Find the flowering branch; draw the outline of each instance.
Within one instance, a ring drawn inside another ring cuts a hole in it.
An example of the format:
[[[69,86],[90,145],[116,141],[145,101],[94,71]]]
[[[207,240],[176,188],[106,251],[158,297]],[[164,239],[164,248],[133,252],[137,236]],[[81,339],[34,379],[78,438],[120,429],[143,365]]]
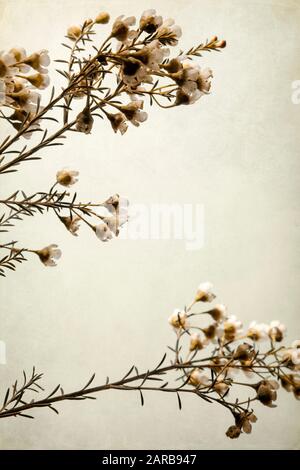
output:
[[[63,46],[69,53],[68,59],[59,59],[55,61],[63,67],[56,70],[66,82],[58,94],[53,87],[47,103],[43,104],[40,92],[49,86],[50,81],[47,68],[50,63],[49,52],[43,49],[28,55],[23,48],[14,48],[0,54],[0,117],[16,130],[14,135],[6,137],[0,145],[0,175],[17,171],[21,163],[41,159],[40,152],[46,148],[61,146],[69,132],[89,134],[93,131],[95,118],[99,117],[107,122],[115,132],[126,133],[129,123],[137,127],[147,119],[148,115],[144,110],[144,100],[148,97],[151,105],[156,104],[162,108],[171,108],[194,103],[202,96],[210,93],[212,70],[201,68],[191,60],[193,56],[200,56],[200,51],[217,51],[225,47],[226,42],[215,37],[203,44],[191,49],[186,54],[182,52],[169,59],[170,49],[177,45],[182,30],[170,19],[165,20],[153,10],[146,10],[141,17],[135,30],[136,17],[118,17],[102,41],[97,40],[96,28],[107,24],[110,18],[107,12],[100,12],[95,19],[86,19],[81,26],[69,26]],[[65,169],[58,172],[56,183],[49,192],[40,192],[27,196],[24,191],[18,191],[6,198],[0,198],[0,203],[7,211],[0,216],[0,232],[6,232],[25,216],[52,211],[73,235],[77,235],[81,222],[93,230],[102,241],[107,241],[118,235],[120,227],[127,221],[127,201],[115,194],[113,203],[77,203],[75,194],[71,200],[66,200],[70,193],[57,191],[56,185],[68,187],[76,181],[77,172]],[[52,244],[40,250],[16,247],[16,243],[11,241],[10,254],[14,259],[4,259],[3,270],[26,253],[37,253],[45,266],[54,266],[61,253],[56,244]],[[34,143],[15,148],[22,138],[29,140],[38,135]],[[0,249],[7,249],[6,245],[1,244]],[[98,224],[94,223],[91,219],[98,219]]]
[[[135,365],[119,380],[112,381],[107,377],[106,382],[98,386],[90,386],[96,377],[94,373],[83,388],[66,394],[59,384],[42,399],[34,400],[29,392],[40,393],[43,389],[40,384],[42,374],[37,374],[34,368],[29,381],[24,373],[24,383],[19,388],[17,382],[7,390],[0,413],[0,418],[15,416],[34,418],[28,412],[38,408],[49,408],[58,414],[56,406],[60,401],[95,399],[94,394],[108,390],[133,391],[138,393],[143,407],[145,400],[145,392],[171,393],[176,395],[179,408],[182,409],[182,400],[185,394],[191,394],[211,404],[217,404],[227,409],[234,419],[234,424],[228,428],[226,435],[231,438],[238,438],[242,432],[249,434],[257,419],[253,409],[254,404],[258,403],[274,409],[280,385],[289,392],[293,392],[296,399],[300,399],[300,340],[295,341],[291,347],[276,346],[283,340],[285,328],[280,322],[273,322],[269,325],[253,323],[243,332],[241,322],[233,316],[228,316],[226,309],[223,305],[218,304],[202,312],[193,312],[193,307],[200,302],[211,302],[215,299],[211,283],[201,283],[190,306],[181,310],[176,309],[168,320],[176,335],[175,347],[169,347],[173,355],[168,366],[166,353],[157,366],[141,374]],[[199,317],[212,319],[211,323],[201,325],[192,323],[190,319]],[[229,398],[229,394],[240,393],[241,388],[245,389],[244,398]],[[268,340],[270,345],[262,351],[257,345]]]

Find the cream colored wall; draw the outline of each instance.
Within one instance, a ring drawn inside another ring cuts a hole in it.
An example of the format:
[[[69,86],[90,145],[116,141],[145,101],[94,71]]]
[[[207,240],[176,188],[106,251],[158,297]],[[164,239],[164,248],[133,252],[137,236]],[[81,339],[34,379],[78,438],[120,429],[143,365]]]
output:
[[[299,143],[300,106],[291,102],[291,83],[300,78],[300,3],[296,0],[221,0],[136,0],[99,2],[95,0],[2,0],[0,25],[1,49],[22,45],[29,51],[46,47],[53,58],[63,57],[64,50],[59,44],[68,26],[107,8],[113,18],[121,14],[138,15],[146,8],[155,7],[164,17],[173,16],[183,29],[182,47],[186,48],[215,34],[227,39],[229,47],[220,54],[206,54],[200,62],[214,69],[212,94],[191,107],[183,107],[164,112],[152,108],[148,121],[138,129],[132,128],[123,137],[114,135],[106,123],[98,121],[91,136],[72,134],[62,149],[43,151],[43,161],[22,165],[17,175],[1,177],[1,196],[20,188],[30,192],[48,189],[58,168],[68,165],[81,171],[78,191],[81,199],[102,200],[115,191],[126,196],[134,203],[202,203],[205,208],[205,245],[200,251],[187,251],[181,241],[119,241],[103,245],[84,228],[78,239],[70,236],[51,215],[38,216],[16,225],[12,236],[27,246],[41,246],[56,241],[63,250],[63,257],[56,269],[45,269],[35,260],[31,260],[1,282],[1,338],[7,344],[7,366],[0,365],[1,390],[33,365],[46,373],[44,384],[53,388],[59,381],[67,391],[81,386],[95,370],[99,383],[107,376],[118,378],[133,362],[141,369],[155,365],[174,338],[166,320],[171,311],[189,302],[199,281],[210,280],[215,284],[219,299],[246,324],[252,319],[267,321],[280,318],[287,324],[290,340],[300,337],[299,314]],[[145,406],[141,409],[137,393],[104,392],[97,401],[63,403],[59,417],[45,410],[35,411],[36,420],[7,419],[0,422],[1,449],[67,449],[71,448],[128,449],[150,448],[214,449],[300,448],[300,404],[282,390],[276,411],[257,405],[258,421],[252,434],[231,442],[224,434],[232,419],[225,411],[191,397],[184,400],[182,412],[178,410],[175,396],[145,394]],[[8,129],[1,123],[3,136]],[[57,80],[52,64],[53,80]]]

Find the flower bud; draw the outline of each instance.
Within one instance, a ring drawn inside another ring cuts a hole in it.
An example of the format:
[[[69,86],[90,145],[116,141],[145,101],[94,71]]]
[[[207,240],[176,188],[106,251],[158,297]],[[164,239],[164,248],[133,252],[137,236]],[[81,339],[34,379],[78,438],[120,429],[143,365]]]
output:
[[[97,16],[95,20],[95,23],[100,24],[106,24],[108,23],[110,19],[110,15],[106,12],[100,12]]]

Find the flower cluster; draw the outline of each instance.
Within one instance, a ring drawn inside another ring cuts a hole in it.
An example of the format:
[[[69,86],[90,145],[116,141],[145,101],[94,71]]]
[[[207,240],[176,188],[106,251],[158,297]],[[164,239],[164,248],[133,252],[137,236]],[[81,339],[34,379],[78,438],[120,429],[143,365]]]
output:
[[[257,419],[251,407],[252,403],[257,401],[268,407],[274,408],[277,397],[277,391],[281,384],[283,388],[289,392],[293,392],[296,398],[300,400],[300,340],[294,341],[291,346],[287,348],[279,345],[283,340],[286,328],[280,321],[272,321],[269,325],[264,323],[251,322],[248,328],[244,329],[242,323],[236,316],[228,314],[227,309],[223,304],[217,304],[201,312],[194,312],[192,308],[200,303],[209,303],[215,300],[212,283],[206,282],[199,285],[194,299],[190,305],[182,310],[176,308],[168,320],[176,334],[176,343],[175,348],[171,348],[175,355],[175,362],[179,369],[184,372],[182,379],[184,383],[194,388],[196,394],[208,400],[217,401],[227,407],[232,412],[235,422],[227,431],[226,435],[231,438],[238,438],[242,432],[251,433],[252,425]],[[238,399],[227,401],[228,393],[232,394],[236,384],[254,391],[254,396],[250,397],[243,401]],[[209,318],[204,324],[194,323],[193,318]],[[264,341],[269,344],[263,353],[260,348]],[[186,355],[182,354],[186,348]],[[238,378],[242,374],[244,378]]]
[[[211,50],[219,50],[226,46],[226,42],[215,37],[184,54],[170,58],[170,48],[177,45],[182,32],[180,27],[171,19],[164,19],[152,9],[143,12],[138,22],[134,16],[120,15],[113,23],[109,34],[93,59],[85,60],[86,46],[85,39],[94,33],[93,27],[97,24],[109,23],[109,15],[103,12],[95,19],[86,20],[83,26],[74,25],[68,28],[67,37],[73,45],[69,70],[60,72],[68,78],[69,85],[67,102],[69,106],[73,98],[87,98],[86,106],[76,117],[76,131],[90,134],[94,123],[94,114],[97,110],[108,120],[114,132],[126,133],[129,122],[137,127],[148,118],[144,110],[144,102],[141,97],[150,97],[150,103],[154,102],[161,107],[172,107],[184,104],[193,104],[202,96],[210,92],[212,72],[209,68],[201,68],[192,61],[193,56],[200,56],[200,51]],[[112,77],[116,82],[116,91],[111,90]],[[167,99],[169,105],[162,105],[159,99]],[[106,88],[104,81],[108,74],[110,81]],[[104,90],[109,90],[103,99],[101,95]],[[77,65],[78,71],[74,71]]]
[[[48,86],[50,81],[47,68],[50,62],[49,56],[47,50],[42,50],[28,55],[24,48],[13,48],[7,52],[0,52],[0,106],[4,106],[14,111],[9,117],[9,120],[15,129],[19,130],[25,122],[29,122],[35,116],[40,95],[36,90],[43,90]],[[30,138],[31,134],[29,131],[22,134],[26,138]],[[37,127],[38,122],[34,123]]]

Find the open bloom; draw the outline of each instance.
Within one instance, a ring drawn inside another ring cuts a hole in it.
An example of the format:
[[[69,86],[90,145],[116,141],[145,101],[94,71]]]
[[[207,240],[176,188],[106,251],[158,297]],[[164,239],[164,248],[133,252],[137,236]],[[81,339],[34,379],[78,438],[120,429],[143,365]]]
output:
[[[148,9],[143,12],[141,17],[140,20],[139,26],[142,32],[143,31],[144,31],[149,34],[153,34],[157,29],[157,28],[161,26],[163,21],[161,16],[157,16],[156,14],[156,10],[154,9]]]
[[[121,134],[122,136],[127,130],[128,126],[126,122],[126,117],[123,113],[119,112],[114,114],[107,113],[107,116],[115,133],[117,133],[119,131]]]
[[[188,317],[186,312],[178,309],[175,309],[173,313],[169,318],[168,320],[170,325],[171,325],[176,329],[186,329],[188,326]]]
[[[218,333],[219,337],[223,337],[226,341],[232,341],[234,340],[241,334],[242,330],[242,325],[241,321],[238,320],[236,316],[232,315],[226,319],[226,320],[219,328]]]
[[[62,253],[61,251],[56,244],[52,244],[40,250],[36,250],[35,252],[39,257],[42,263],[46,266],[56,266],[56,264],[55,260],[57,260],[61,257]]]
[[[103,222],[94,227],[94,232],[95,230],[96,235],[101,241],[106,242],[113,238],[113,233],[105,222]]]
[[[202,338],[200,334],[198,333],[192,333],[190,337],[190,345],[189,347],[190,351],[200,350],[204,348],[205,347],[207,343],[207,339],[206,338]]]
[[[246,333],[246,336],[254,341],[258,341],[267,339],[268,337],[268,325],[261,323],[260,324],[255,321],[254,321],[252,322],[251,322],[248,329]]]
[[[111,36],[123,43],[126,43],[131,40],[137,35],[136,31],[132,30],[130,30],[130,26],[134,25],[137,19],[133,16],[125,18],[124,19],[124,15],[122,15],[118,17],[117,18],[113,24],[112,29]]]
[[[79,224],[81,219],[77,216],[72,217],[66,216],[61,216],[60,219],[70,233],[75,236],[78,236]]]
[[[203,373],[200,369],[197,368],[192,371],[189,377],[189,383],[194,386],[198,387],[202,385],[203,386],[208,386],[210,382],[210,380],[207,375]]]
[[[297,340],[292,343],[291,348],[285,349],[283,352],[283,361],[287,361],[291,363],[292,365],[296,365],[296,366],[300,365],[300,340]]]
[[[182,31],[180,27],[176,25],[174,20],[170,18],[164,21],[159,27],[156,32],[155,38],[156,37],[161,42],[164,44],[169,44],[173,46],[175,46],[178,42],[178,38],[182,36]]]
[[[271,322],[269,327],[268,328],[268,335],[273,341],[280,342],[283,340],[285,331],[286,331],[286,326],[278,321],[277,320]]]
[[[13,54],[5,52],[0,52],[0,79],[2,79],[13,76],[14,75],[18,72],[18,69],[14,66],[15,62],[15,58]]]
[[[120,106],[120,109],[124,115],[125,115],[127,120],[131,122],[134,126],[139,127],[140,123],[145,121],[146,120],[148,116],[146,112],[142,111],[144,102],[141,100],[134,100],[129,103],[129,104]]]
[[[200,301],[205,302],[211,302],[216,297],[214,293],[212,293],[213,285],[209,282],[204,282],[199,285],[196,293],[195,300],[196,302]]]
[[[25,79],[31,83],[35,88],[42,89],[46,89],[50,82],[49,76],[45,74],[37,73],[32,75],[26,76],[22,75],[21,77],[24,79]]]
[[[214,308],[206,312],[209,314],[210,314],[213,319],[217,322],[223,321],[225,319],[227,310],[225,306],[222,304],[218,304],[214,306]]]
[[[23,59],[22,62],[23,63],[33,68],[39,72],[43,74],[47,73],[49,71],[44,67],[47,67],[50,63],[50,59],[48,53],[48,51],[43,49],[30,55],[30,56]]]
[[[76,178],[79,174],[79,172],[77,171],[65,169],[64,169],[57,172],[56,177],[57,183],[58,183],[63,186],[68,187],[69,187],[77,182],[79,180]]]
[[[257,392],[257,398],[260,402],[266,406],[270,407],[274,407],[277,406],[272,403],[277,399],[277,395],[276,391],[279,387],[279,385],[277,381],[273,380],[262,380],[262,381],[258,383],[255,387]]]

